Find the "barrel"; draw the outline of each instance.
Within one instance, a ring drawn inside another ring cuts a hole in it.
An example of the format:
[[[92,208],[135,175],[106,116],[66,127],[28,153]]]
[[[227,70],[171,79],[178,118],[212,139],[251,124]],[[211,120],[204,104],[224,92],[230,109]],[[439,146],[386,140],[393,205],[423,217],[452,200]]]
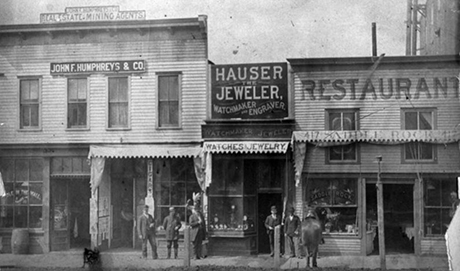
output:
[[[28,229],[14,229],[12,232],[11,246],[13,255],[14,254],[28,254],[29,250],[29,233]]]

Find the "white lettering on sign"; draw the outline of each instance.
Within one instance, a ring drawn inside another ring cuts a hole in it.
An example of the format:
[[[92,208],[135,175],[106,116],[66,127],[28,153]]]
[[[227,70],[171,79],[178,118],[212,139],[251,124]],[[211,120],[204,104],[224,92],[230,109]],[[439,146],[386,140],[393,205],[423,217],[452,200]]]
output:
[[[256,66],[248,67],[224,67],[216,68],[215,75],[215,81],[237,81],[260,80],[276,80],[283,79],[282,72],[284,67],[280,66]]]
[[[281,153],[285,153],[288,147],[289,143],[287,142],[250,142],[247,141],[243,142],[205,142],[204,147],[203,146],[205,152],[250,152],[248,153],[261,152],[263,153],[268,152]]]
[[[66,8],[65,13],[48,13],[40,14],[40,23],[58,23],[75,22],[98,21],[108,21],[131,20],[146,20],[146,12],[141,10],[137,11],[120,11],[118,6],[101,6],[99,7],[72,7]]]

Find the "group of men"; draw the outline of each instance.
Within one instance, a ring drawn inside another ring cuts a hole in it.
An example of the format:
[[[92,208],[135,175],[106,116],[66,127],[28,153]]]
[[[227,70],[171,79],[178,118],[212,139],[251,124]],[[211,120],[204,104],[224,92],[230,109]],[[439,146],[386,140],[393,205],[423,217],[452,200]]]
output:
[[[149,242],[152,249],[152,255],[153,259],[158,259],[156,240],[156,229],[154,217],[148,213],[149,209],[149,205],[146,205],[143,210],[143,214],[138,217],[137,229],[139,237],[142,241],[142,257],[147,259],[147,248]],[[189,218],[190,234],[190,239],[192,243],[195,259],[203,259],[201,251],[202,243],[205,237],[206,231],[206,227],[203,214],[202,214],[195,205],[190,207],[192,213]],[[169,207],[169,215],[163,220],[163,227],[165,230],[165,238],[167,242],[167,258],[171,259],[171,248],[174,248],[174,258],[177,259],[178,255],[178,248],[179,230],[182,226],[180,217],[176,212],[174,207]]]
[[[277,214],[277,210],[276,206],[271,206],[271,214],[266,218],[265,222],[265,226],[269,237],[270,249],[270,256],[273,257],[274,255],[274,231],[276,226],[280,225],[284,225],[284,234],[286,237],[287,245],[290,249],[290,253],[289,257],[293,258],[297,256],[300,258],[300,254],[299,249],[296,245],[300,237],[301,225],[301,221],[299,217],[295,214],[295,210],[292,206],[287,210],[287,215],[283,222],[281,217]]]

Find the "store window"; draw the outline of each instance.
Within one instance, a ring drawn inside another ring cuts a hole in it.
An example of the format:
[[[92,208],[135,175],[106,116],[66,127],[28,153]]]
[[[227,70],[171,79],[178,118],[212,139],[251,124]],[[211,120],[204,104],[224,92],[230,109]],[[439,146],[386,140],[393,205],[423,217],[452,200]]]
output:
[[[160,164],[159,168],[154,168],[154,172],[160,181],[158,182],[154,181],[154,196],[157,203],[158,210],[155,210],[155,215],[160,218],[161,223],[163,222],[165,217],[169,215],[169,207],[174,206],[176,210],[184,224],[188,219],[187,211],[185,207],[188,199],[192,199],[193,193],[200,193],[201,189],[197,181],[196,176],[194,171],[193,160],[189,158],[176,158],[174,159],[165,159],[156,162]]]
[[[424,179],[424,188],[425,192],[424,207],[424,216],[425,236],[444,236],[455,211],[458,206],[458,194],[457,180],[456,178],[448,179],[439,179],[434,178],[430,179]]]
[[[9,159],[1,161],[2,169],[1,168],[6,194],[6,196],[0,198],[0,228],[42,228],[43,183],[43,161],[40,159]]]
[[[25,78],[20,80],[20,129],[38,129],[40,125],[40,86],[41,80],[37,78]]]
[[[129,92],[128,77],[109,77],[108,80],[108,93],[109,91],[108,112],[109,115],[108,120],[108,128],[128,128],[129,124]]]
[[[321,179],[313,179],[307,181],[306,192],[307,205],[318,207],[317,208],[318,215],[323,224],[323,230],[327,233],[348,234],[355,235],[358,233],[357,229],[359,228],[357,216],[357,179],[333,179],[329,180]]]
[[[87,78],[69,78],[68,81],[68,128],[87,128],[87,83]]]
[[[172,74],[158,74],[157,79],[158,77],[158,128],[176,128],[180,127],[180,88],[181,80],[180,74],[176,73]]]
[[[435,129],[436,119],[436,113],[435,109],[420,109],[413,108],[409,109],[402,109],[403,117],[403,129],[408,130],[431,130]],[[404,144],[403,157],[405,162],[434,162],[436,159],[436,147],[432,144],[421,142],[412,142]]]
[[[359,111],[356,109],[336,109],[332,110],[326,110],[327,130],[342,131],[353,130],[357,130],[358,128]],[[354,163],[358,162],[358,149],[357,144],[351,142],[351,144],[336,146],[327,148],[328,153],[327,158],[328,163]]]

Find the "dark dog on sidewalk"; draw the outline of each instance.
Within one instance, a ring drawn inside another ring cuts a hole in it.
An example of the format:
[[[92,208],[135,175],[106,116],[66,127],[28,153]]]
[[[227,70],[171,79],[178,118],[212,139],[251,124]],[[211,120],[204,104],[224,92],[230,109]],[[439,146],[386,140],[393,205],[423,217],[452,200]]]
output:
[[[93,250],[85,248],[84,247],[83,258],[83,264],[82,268],[84,268],[87,263],[90,267],[90,268],[99,264],[100,262],[100,254],[98,249],[96,248]]]

